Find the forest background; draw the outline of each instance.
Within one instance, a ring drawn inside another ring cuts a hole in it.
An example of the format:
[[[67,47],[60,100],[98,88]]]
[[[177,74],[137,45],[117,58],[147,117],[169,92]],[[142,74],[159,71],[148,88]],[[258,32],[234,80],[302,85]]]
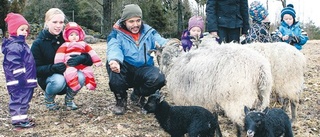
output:
[[[4,19],[9,12],[21,13],[28,21],[31,25],[31,34],[29,38],[33,39],[43,27],[45,12],[52,7],[61,8],[67,17],[67,21],[75,21],[83,27],[88,35],[92,35],[97,38],[105,39],[110,32],[114,23],[120,18],[122,9],[124,5],[132,3],[138,4],[143,11],[143,21],[154,28],[165,37],[174,37],[179,38],[183,30],[187,28],[188,19],[193,15],[197,15],[205,17],[205,8],[206,0],[192,0],[195,5],[190,5],[190,0],[0,0],[1,9],[0,10],[0,28],[6,36],[6,26]],[[300,25],[308,34],[310,39],[320,39],[320,29],[311,19],[310,21]],[[273,31],[279,26],[279,22],[271,24],[271,31]],[[286,0],[280,0],[283,7],[286,5]]]

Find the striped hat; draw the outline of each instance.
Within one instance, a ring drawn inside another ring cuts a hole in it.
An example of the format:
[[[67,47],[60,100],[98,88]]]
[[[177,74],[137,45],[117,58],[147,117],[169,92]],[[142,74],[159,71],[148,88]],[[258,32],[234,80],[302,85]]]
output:
[[[296,15],[296,13],[294,9],[294,6],[292,4],[288,4],[287,7],[283,8],[281,12],[281,19],[283,19],[283,17],[285,14],[289,14],[290,15],[295,19]]]

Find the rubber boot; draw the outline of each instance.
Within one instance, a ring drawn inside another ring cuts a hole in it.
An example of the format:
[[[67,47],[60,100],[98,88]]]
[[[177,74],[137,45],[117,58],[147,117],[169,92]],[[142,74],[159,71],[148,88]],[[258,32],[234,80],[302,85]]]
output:
[[[77,93],[78,92],[74,92],[72,89],[68,88],[67,89],[65,99],[65,103],[67,110],[74,110],[78,109],[77,105],[73,102],[74,98],[74,97]]]
[[[47,109],[52,110],[59,110],[60,108],[55,102],[54,100],[56,95],[50,95],[46,93],[48,92],[45,92],[45,104]]]
[[[127,102],[127,95],[126,93],[122,95],[117,93],[115,93],[116,100],[116,104],[113,109],[113,113],[116,115],[122,115],[126,112]]]

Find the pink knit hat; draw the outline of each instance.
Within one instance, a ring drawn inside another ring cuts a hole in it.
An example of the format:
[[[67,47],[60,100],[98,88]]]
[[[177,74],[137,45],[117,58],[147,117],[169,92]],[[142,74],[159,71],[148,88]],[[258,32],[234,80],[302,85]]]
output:
[[[76,32],[79,36],[79,41],[83,41],[85,36],[85,32],[84,31],[81,27],[81,26],[74,22],[69,22],[68,25],[67,23],[63,32],[63,37],[65,41],[69,41],[68,39],[69,35],[73,32]]]
[[[194,27],[199,27],[203,33],[204,29],[204,21],[202,17],[200,16],[194,16],[190,18],[188,24],[188,30],[189,30]]]
[[[30,30],[29,26],[30,27],[27,21],[22,15],[15,13],[9,13],[5,19],[5,21],[7,24],[8,30],[8,34],[9,32],[10,36],[17,36],[17,29],[22,25],[28,25],[28,29],[27,31],[29,34],[29,28]]]

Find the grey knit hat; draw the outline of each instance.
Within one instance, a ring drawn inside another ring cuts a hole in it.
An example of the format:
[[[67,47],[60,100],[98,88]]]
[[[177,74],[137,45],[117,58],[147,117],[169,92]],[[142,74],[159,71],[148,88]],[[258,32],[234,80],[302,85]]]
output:
[[[125,5],[122,11],[121,20],[120,18],[121,22],[122,22],[129,19],[133,17],[141,17],[142,19],[142,11],[140,7],[136,4],[128,4],[130,5]]]

